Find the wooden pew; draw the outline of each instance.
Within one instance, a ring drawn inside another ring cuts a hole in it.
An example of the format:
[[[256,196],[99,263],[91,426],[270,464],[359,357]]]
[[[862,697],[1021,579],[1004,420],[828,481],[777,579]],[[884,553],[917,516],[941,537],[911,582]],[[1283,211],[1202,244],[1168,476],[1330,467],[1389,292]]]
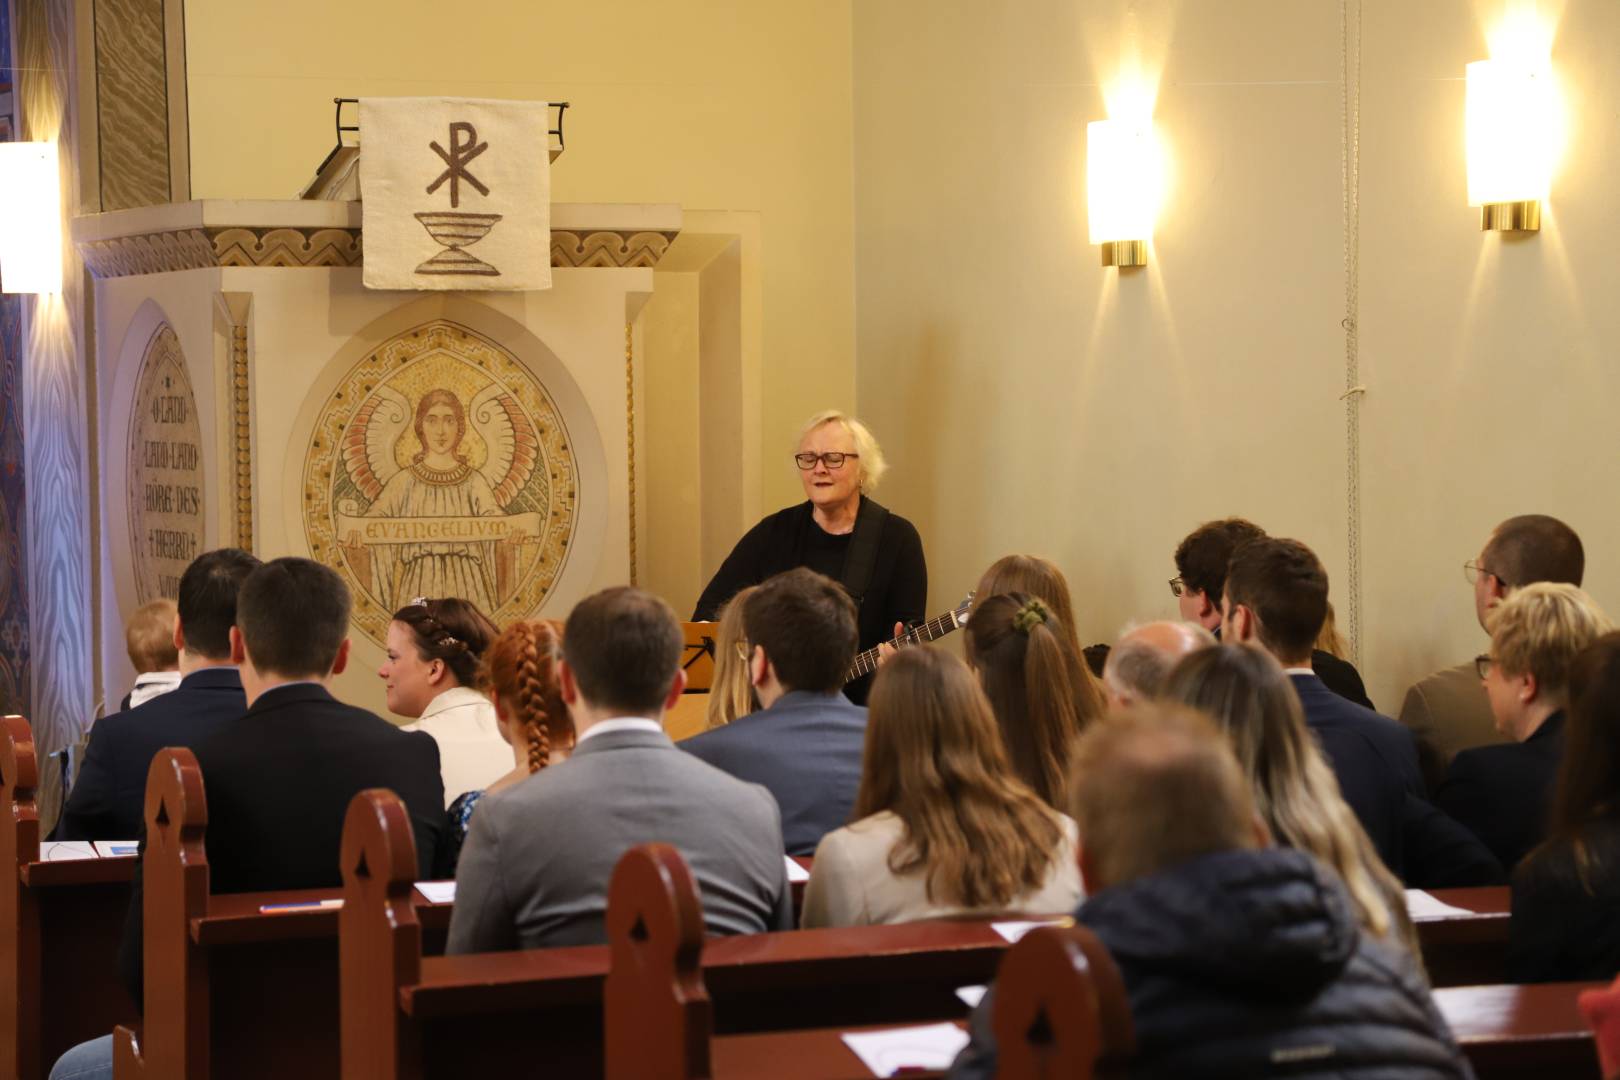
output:
[[[143,864],[144,1021],[115,1029],[114,1037],[115,1076],[123,1080],[142,1077],[202,1080],[212,1075],[224,1078],[295,1077],[305,1080],[338,1076],[338,913],[334,908],[264,915],[260,905],[339,899],[337,888],[211,896],[204,842],[207,814],[203,777],[190,750],[170,748],[155,756],[149,775],[146,802],[147,845]],[[416,897],[429,948],[440,948],[448,925],[449,905],[432,905]]]
[[[134,858],[92,859],[42,863],[35,792],[38,779],[38,763],[29,726],[20,715],[0,719],[0,865],[0,1080],[42,1080],[60,1054],[77,1043],[105,1034],[115,1024],[135,1017],[135,1006],[117,978],[115,956],[127,909]]]
[[[602,1002],[609,961],[608,946],[569,947],[432,958],[420,954],[414,912],[400,903],[414,862],[414,840],[393,794],[381,790],[358,794],[346,822],[343,859],[345,897],[342,918],[343,1071],[346,1078],[460,1076],[468,1047],[476,1046],[484,1071],[535,1069],[537,1047],[544,1048],[544,1064],[559,1075],[599,1075],[604,1068]],[[988,981],[1008,944],[986,921],[950,921],[891,926],[758,934],[709,940],[703,950],[704,981],[716,1004],[719,1031],[727,1033],[879,1022],[904,1023],[966,1016],[955,988]]]
[[[611,883],[607,919],[612,961],[604,992],[606,1080],[692,1080],[792,1074],[821,1077],[870,1075],[835,1030],[714,1037],[714,1008],[707,992],[701,961],[705,943],[700,896],[686,864],[674,847],[655,843],[630,850],[619,861]],[[1032,932],[1008,950],[999,968],[993,1022],[1000,1048],[999,1075],[1014,1080],[1060,1077],[1089,1080],[1101,1058],[1120,1063],[1134,1051],[1134,1029],[1120,972],[1094,935],[1083,928],[1048,927]]]
[[[1529,1080],[1533,1077],[1557,1077],[1561,1080],[1598,1080],[1600,1074],[1592,1034],[1575,1002],[1580,991],[1606,985],[1592,981],[1522,985],[1471,986],[1435,990],[1434,999],[1481,1080]]]
[[[1508,886],[1426,890],[1438,900],[1471,914],[1416,919],[1416,928],[1423,959],[1431,983],[1435,988],[1505,983],[1508,978],[1506,958],[1511,894]]]

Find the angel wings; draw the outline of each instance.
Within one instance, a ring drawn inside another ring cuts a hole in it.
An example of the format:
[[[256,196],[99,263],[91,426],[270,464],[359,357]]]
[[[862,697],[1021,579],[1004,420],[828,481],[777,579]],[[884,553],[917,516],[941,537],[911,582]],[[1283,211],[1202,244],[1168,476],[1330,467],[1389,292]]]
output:
[[[474,396],[464,412],[468,424],[484,442],[489,452],[480,471],[489,483],[501,508],[507,507],[528,484],[539,461],[539,436],[528,416],[510,392],[495,382]],[[402,469],[396,453],[397,442],[412,425],[414,412],[411,402],[400,392],[383,384],[359,408],[343,437],[341,457],[345,470],[368,505],[376,500],[390,479]]]

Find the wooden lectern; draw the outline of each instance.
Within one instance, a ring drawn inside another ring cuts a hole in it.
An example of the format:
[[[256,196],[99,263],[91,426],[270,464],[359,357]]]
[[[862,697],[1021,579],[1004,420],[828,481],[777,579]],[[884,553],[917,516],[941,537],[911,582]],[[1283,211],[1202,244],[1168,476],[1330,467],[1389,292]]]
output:
[[[718,626],[716,622],[690,622],[682,624],[684,645],[682,657],[682,666],[687,678],[686,690],[680,701],[665,717],[665,728],[672,739],[679,740],[697,734],[706,729],[706,716],[709,691],[713,683]]]

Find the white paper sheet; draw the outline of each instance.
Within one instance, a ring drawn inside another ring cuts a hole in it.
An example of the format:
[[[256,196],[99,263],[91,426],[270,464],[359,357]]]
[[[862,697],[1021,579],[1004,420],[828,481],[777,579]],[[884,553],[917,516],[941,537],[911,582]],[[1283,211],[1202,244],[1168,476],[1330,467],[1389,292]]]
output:
[[[40,861],[69,861],[99,858],[92,842],[84,841],[64,841],[50,842],[40,842]]]
[[[953,1023],[898,1028],[875,1032],[843,1034],[842,1038],[846,1044],[877,1077],[892,1077],[903,1069],[946,1070],[969,1039],[967,1033]]]
[[[134,840],[120,841],[98,841],[93,841],[96,852],[100,857],[107,858],[134,856],[138,854],[138,841]]]
[[[791,883],[808,881],[810,873],[804,868],[791,857],[784,855],[788,882]]]
[[[456,883],[453,879],[449,881],[432,881],[416,883],[416,888],[430,903],[453,903],[456,891]]]
[[[992,923],[992,928],[1010,943],[1015,944],[1024,936],[1033,930],[1045,926],[1068,925],[1073,921],[1066,917],[1059,919],[1024,921],[1012,921]]]
[[[972,1008],[977,1008],[987,991],[988,987],[984,985],[970,985],[957,988],[955,992],[959,999]]]
[[[1408,910],[1412,920],[1433,919],[1478,914],[1470,910],[1446,904],[1424,890],[1408,889],[1406,893]]]

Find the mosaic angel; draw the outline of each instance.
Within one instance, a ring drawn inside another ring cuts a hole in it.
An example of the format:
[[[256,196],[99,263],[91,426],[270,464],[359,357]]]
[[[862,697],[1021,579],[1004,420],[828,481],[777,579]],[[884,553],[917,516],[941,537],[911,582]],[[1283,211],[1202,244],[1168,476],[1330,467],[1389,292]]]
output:
[[[508,590],[513,548],[529,539],[519,528],[488,531],[489,540],[473,538],[481,531],[467,519],[505,518],[514,497],[528,485],[539,455],[539,439],[527,415],[499,384],[490,384],[465,407],[457,394],[442,388],[426,391],[413,409],[404,394],[384,385],[359,409],[344,436],[342,461],[356,488],[369,502],[360,516],[398,523],[395,530],[363,542],[355,533],[343,538],[343,550],[363,582],[386,608],[397,608],[415,597],[465,597],[487,613],[495,613]],[[488,450],[481,467],[475,467],[464,449],[469,422]],[[396,447],[408,428],[413,428],[420,448],[402,467]]]

